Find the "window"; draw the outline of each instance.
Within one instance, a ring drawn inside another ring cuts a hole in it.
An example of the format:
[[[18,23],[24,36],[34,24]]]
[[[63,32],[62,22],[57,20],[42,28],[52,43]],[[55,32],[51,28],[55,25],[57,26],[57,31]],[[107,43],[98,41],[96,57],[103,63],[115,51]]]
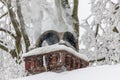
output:
[[[76,48],[75,41],[75,39],[72,33],[70,32],[65,32],[63,38],[63,40],[68,42],[69,44],[70,42],[70,46],[71,45],[75,48]]]
[[[49,31],[45,32],[40,38],[40,42],[39,45],[40,47],[44,46],[51,45],[55,44],[59,42],[59,38],[57,34],[57,32],[53,31]]]

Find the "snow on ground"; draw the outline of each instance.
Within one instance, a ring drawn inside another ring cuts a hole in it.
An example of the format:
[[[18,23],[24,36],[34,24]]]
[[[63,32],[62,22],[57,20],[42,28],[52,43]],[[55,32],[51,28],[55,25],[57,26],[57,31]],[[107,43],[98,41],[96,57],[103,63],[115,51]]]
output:
[[[103,66],[93,67],[84,68],[76,70],[66,72],[60,73],[49,72],[45,72],[40,74],[35,75],[22,78],[16,79],[12,79],[15,80],[120,80],[120,74],[119,76],[120,72],[120,64],[116,65],[111,65],[113,66],[107,65]]]

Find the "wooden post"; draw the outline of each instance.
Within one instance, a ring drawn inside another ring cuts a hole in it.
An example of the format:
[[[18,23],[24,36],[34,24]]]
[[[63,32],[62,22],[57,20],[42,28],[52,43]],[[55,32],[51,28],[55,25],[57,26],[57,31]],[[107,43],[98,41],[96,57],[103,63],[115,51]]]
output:
[[[61,56],[62,58],[62,64],[65,65],[65,53],[63,52]]]
[[[51,58],[50,54],[47,54],[46,57],[46,63],[48,71],[50,70],[50,65],[51,61],[50,56]]]
[[[32,71],[35,66],[34,58],[32,56],[31,61],[31,69]]]
[[[56,53],[53,53],[52,56],[52,64],[55,65],[57,64],[57,58]]]
[[[73,63],[71,64],[73,64],[72,68],[75,69],[76,65],[76,58],[72,57]]]
[[[41,71],[42,67],[43,67],[43,61],[42,56],[37,56],[37,70],[40,71]]]
[[[76,67],[78,70],[81,66],[81,64],[80,66],[81,62],[78,58],[77,60],[77,64]]]
[[[25,70],[28,70],[29,71],[31,67],[31,60],[27,58],[25,60]]]
[[[68,54],[66,57],[67,57],[67,63],[66,61],[67,65],[67,69],[70,70],[71,70],[71,55]]]

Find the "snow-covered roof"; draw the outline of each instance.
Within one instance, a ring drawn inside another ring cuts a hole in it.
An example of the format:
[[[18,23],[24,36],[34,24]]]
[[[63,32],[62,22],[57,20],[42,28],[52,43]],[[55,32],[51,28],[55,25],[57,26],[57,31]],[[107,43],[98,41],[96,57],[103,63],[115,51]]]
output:
[[[22,56],[25,57],[29,56],[42,54],[51,52],[60,50],[64,50],[67,51],[72,54],[78,57],[80,57],[80,58],[85,60],[88,61],[88,58],[83,54],[78,53],[78,52],[71,48],[64,45],[60,45],[57,44],[53,45],[42,47],[37,48],[32,50],[28,52],[23,54]]]
[[[116,65],[111,65],[113,66],[108,65],[95,67],[91,67],[79,69],[71,71],[59,73],[50,72],[46,72],[39,74],[26,77],[17,79],[12,79],[15,80],[120,80],[120,75],[119,77],[120,71],[120,64]]]

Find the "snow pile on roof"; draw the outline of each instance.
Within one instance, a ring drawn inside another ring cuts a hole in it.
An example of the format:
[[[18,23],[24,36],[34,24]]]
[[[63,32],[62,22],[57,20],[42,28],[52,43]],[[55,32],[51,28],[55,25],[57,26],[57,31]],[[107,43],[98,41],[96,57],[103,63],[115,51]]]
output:
[[[120,64],[116,65],[111,65],[113,66],[108,65],[96,67],[92,67],[79,69],[71,71],[61,73],[47,72],[35,75],[22,78],[16,79],[13,80],[120,80],[120,75],[119,77],[120,71]]]
[[[29,56],[42,54],[51,52],[55,51],[64,50],[70,52],[70,53],[83,59],[88,61],[88,58],[84,55],[77,52],[71,48],[64,45],[60,45],[56,44],[54,45],[48,46],[37,48],[28,52],[29,53],[25,53],[21,56],[25,57]]]

